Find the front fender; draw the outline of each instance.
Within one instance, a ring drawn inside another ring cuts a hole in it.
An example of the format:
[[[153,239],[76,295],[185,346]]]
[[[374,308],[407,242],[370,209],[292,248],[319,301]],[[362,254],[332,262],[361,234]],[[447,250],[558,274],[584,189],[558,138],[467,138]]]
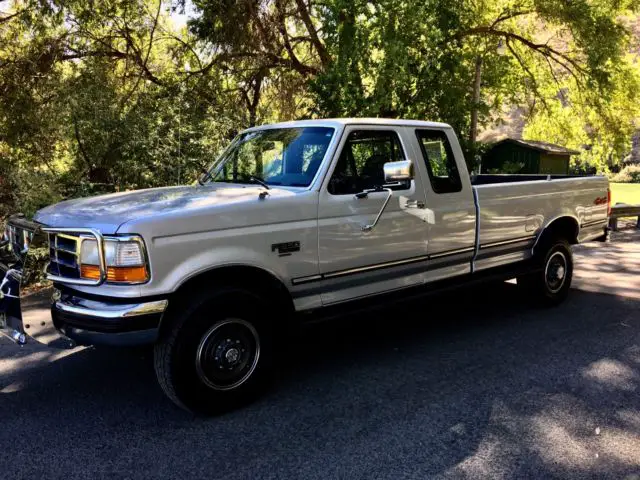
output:
[[[283,263],[275,260],[279,257],[269,258],[252,249],[241,247],[230,247],[220,247],[210,251],[205,251],[193,256],[178,264],[164,278],[162,284],[157,287],[162,290],[174,292],[189,280],[203,273],[223,267],[238,266],[253,267],[267,272],[280,281],[283,285],[287,285],[286,280],[287,274]]]

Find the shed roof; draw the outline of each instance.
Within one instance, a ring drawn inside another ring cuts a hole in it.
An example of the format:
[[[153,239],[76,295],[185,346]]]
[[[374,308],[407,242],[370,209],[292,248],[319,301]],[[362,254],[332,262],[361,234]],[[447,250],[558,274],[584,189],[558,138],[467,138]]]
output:
[[[493,144],[492,147],[504,143],[512,143],[544,153],[555,155],[576,155],[580,153],[579,151],[573,150],[551,143],[541,141],[516,139],[510,138],[506,138]]]

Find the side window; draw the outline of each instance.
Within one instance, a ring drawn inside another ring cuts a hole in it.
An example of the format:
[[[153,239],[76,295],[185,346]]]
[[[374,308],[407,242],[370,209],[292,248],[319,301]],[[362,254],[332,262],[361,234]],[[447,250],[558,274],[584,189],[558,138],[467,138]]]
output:
[[[434,130],[416,130],[416,134],[419,141],[421,150],[426,164],[432,188],[437,194],[458,192],[462,190],[462,185],[455,159],[448,140],[444,131]]]
[[[334,195],[354,194],[366,190],[384,185],[384,174],[383,167],[386,162],[404,160],[405,156],[397,134],[393,131],[369,130],[357,130],[350,133],[346,141],[328,186],[328,192]]]

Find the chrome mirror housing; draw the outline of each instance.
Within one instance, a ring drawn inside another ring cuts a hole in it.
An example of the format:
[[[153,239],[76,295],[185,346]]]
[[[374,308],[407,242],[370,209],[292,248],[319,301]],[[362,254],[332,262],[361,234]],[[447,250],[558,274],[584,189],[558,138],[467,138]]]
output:
[[[404,183],[411,181],[414,177],[413,164],[411,160],[401,160],[403,161],[388,162],[383,165],[385,183],[389,184]]]

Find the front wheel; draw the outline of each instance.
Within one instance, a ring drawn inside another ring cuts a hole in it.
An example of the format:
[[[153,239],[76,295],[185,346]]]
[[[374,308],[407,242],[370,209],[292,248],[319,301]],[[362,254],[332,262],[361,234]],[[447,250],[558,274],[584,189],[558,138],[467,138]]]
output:
[[[240,288],[225,288],[212,293],[202,293],[193,297],[184,309],[179,309],[175,317],[167,319],[171,322],[170,330],[156,346],[154,352],[155,369],[159,383],[169,398],[180,407],[195,413],[209,415],[223,412],[243,405],[257,398],[266,385],[270,375],[271,359],[271,338],[265,304],[259,296]]]
[[[556,305],[565,300],[568,295],[571,284],[573,272],[573,258],[570,246],[565,240],[557,240],[550,243],[543,253],[534,258],[535,266],[535,271],[529,274],[518,277],[518,284],[524,288],[527,294],[546,305]]]

